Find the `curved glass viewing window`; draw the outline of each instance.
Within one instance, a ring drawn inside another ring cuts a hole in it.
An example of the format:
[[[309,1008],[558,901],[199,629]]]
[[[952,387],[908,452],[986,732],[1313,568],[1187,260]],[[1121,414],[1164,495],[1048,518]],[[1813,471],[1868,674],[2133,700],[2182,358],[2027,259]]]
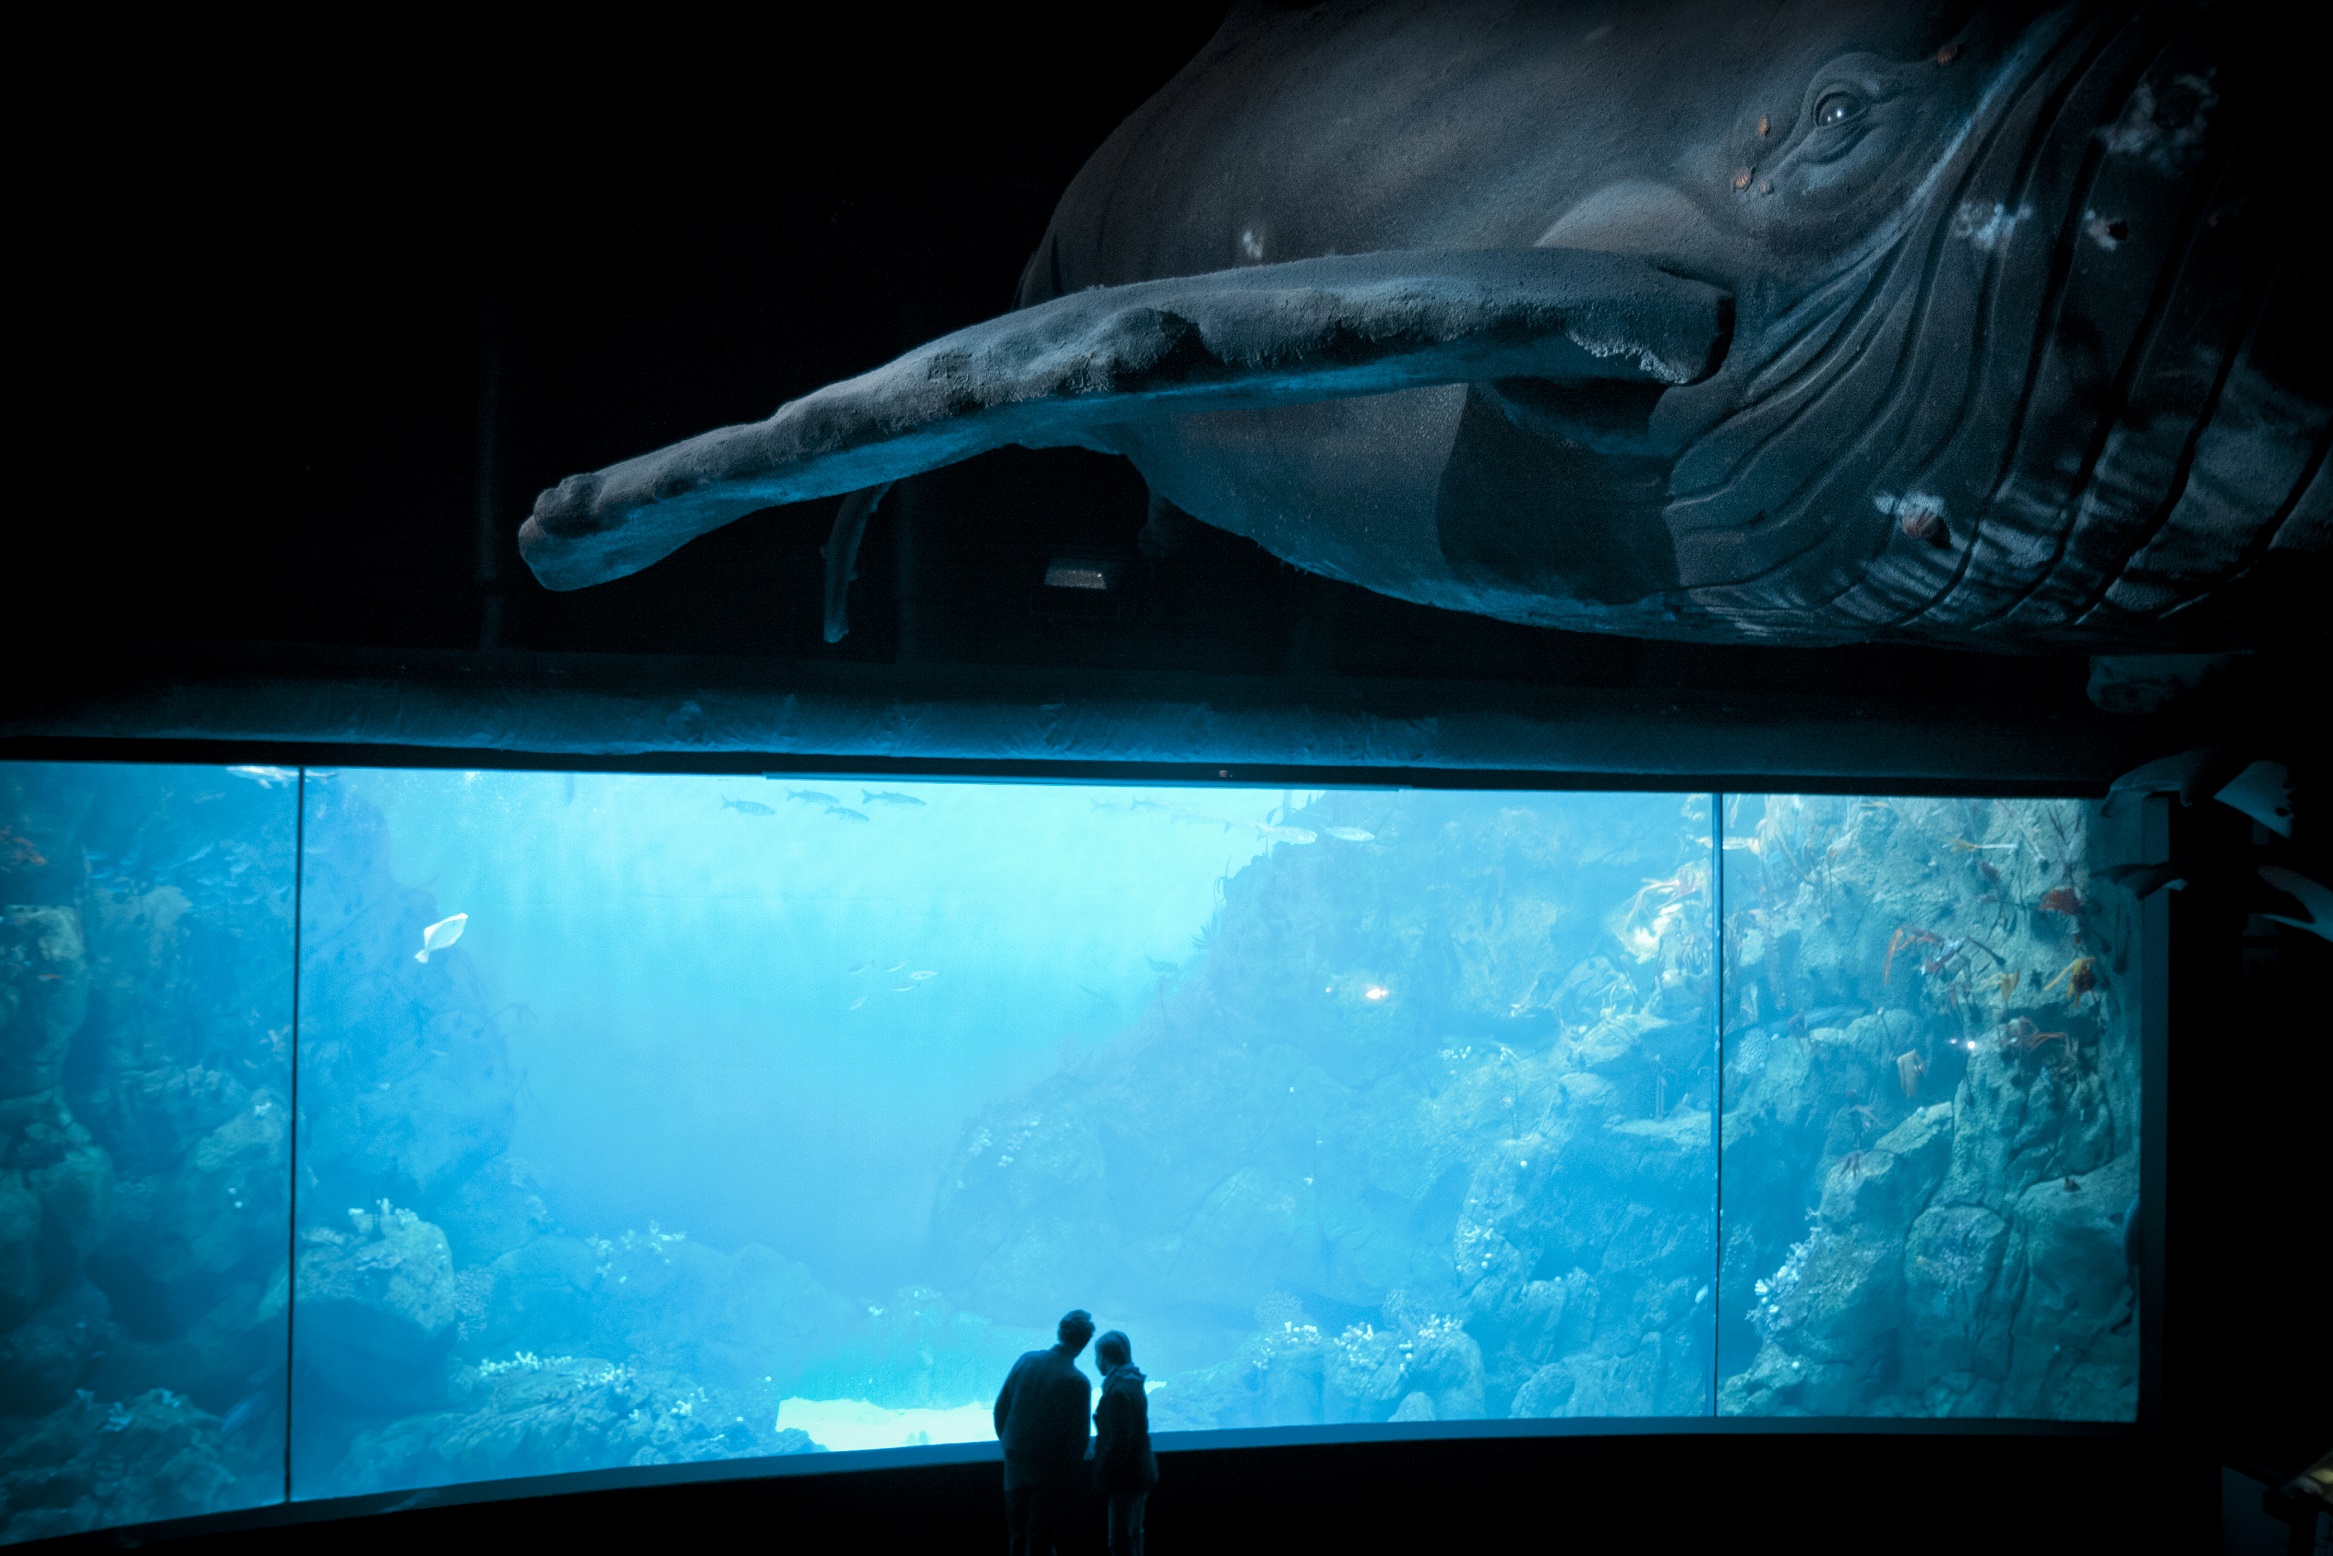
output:
[[[0,1516],[8,1539],[235,1506],[613,1467],[986,1441],[1003,1372],[1071,1306],[1131,1335],[1158,1433],[1529,1419],[1760,1415],[2132,1419],[2138,1366],[2130,1256],[2137,1164],[2136,907],[2088,875],[2114,826],[2080,801],[1154,786],[383,770],[184,769],[1,764],[0,800]]]

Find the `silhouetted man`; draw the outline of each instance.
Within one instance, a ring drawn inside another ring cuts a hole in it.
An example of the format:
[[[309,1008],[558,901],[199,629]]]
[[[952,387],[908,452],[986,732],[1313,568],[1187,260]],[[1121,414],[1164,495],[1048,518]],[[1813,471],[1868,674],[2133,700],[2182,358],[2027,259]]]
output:
[[[1058,1532],[1083,1502],[1086,1481],[1087,1413],[1091,1384],[1073,1362],[1095,1332],[1091,1316],[1082,1310],[1073,1310],[1060,1319],[1056,1346],[1026,1353],[1014,1364],[993,1409],[997,1435],[1004,1449],[1004,1490],[1012,1556],[1050,1556]]]
[[[1104,1374],[1100,1400],[1095,1410],[1094,1482],[1105,1498],[1110,1556],[1142,1556],[1144,1518],[1147,1496],[1159,1478],[1149,1436],[1145,1375],[1132,1364],[1130,1339],[1122,1332],[1110,1331],[1095,1342],[1096,1359]]]

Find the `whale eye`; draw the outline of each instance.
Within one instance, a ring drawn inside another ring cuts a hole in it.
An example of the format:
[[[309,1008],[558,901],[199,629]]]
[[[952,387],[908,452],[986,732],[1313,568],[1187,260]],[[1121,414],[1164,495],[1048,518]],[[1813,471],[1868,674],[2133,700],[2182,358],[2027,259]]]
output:
[[[1835,126],[1860,115],[1865,107],[1863,100],[1852,92],[1836,91],[1824,95],[1817,104],[1813,120],[1818,127]]]

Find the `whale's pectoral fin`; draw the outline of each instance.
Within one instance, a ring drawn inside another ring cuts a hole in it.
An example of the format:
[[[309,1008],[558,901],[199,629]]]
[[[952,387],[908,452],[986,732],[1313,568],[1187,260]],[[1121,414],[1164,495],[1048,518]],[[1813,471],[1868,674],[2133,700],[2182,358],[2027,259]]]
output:
[[[867,521],[882,501],[892,483],[886,482],[851,493],[839,507],[827,546],[822,550],[825,572],[823,596],[824,614],[823,637],[828,644],[839,643],[848,632],[848,586],[856,577],[855,564]]]
[[[567,590],[606,581],[645,567],[697,536],[761,508],[871,488],[1008,444],[1108,446],[1108,427],[1140,416],[1303,402],[1454,382],[1603,380],[1658,385],[1689,383],[1715,369],[1731,328],[1730,298],[1716,287],[1671,275],[1632,257],[1558,248],[1437,253],[1386,253],[1299,261],[1075,293],[941,337],[873,371],[792,401],[764,422],[727,427],[565,482],[541,495],[519,538],[525,557],[546,587]]]

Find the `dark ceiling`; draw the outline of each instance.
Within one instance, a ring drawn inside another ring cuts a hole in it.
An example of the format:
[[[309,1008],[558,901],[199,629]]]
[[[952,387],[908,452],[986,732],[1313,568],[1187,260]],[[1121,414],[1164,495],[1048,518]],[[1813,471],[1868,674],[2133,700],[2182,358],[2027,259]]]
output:
[[[1091,149],[1207,37],[1221,6],[1152,7],[1135,26],[972,8],[913,21],[880,6],[826,15],[813,29],[762,22],[750,36],[577,34],[531,49],[450,35],[369,40],[295,73],[192,39],[204,69],[180,75],[158,54],[126,97],[138,131],[111,145],[105,181],[75,184],[60,289],[76,295],[61,366],[128,444],[92,452],[116,464],[105,522],[56,535],[121,631],[148,636],[477,647],[482,603],[473,584],[482,410],[494,423],[491,505],[508,596],[503,643],[543,648],[788,653],[804,647],[795,617],[817,591],[796,553],[831,515],[803,509],[744,524],[645,577],[573,598],[547,597],[523,572],[510,539],[540,486],[719,423],[762,417],[784,399],[886,360],[903,344],[1001,310],[1058,193]],[[1082,32],[1075,71],[1057,62]]]

